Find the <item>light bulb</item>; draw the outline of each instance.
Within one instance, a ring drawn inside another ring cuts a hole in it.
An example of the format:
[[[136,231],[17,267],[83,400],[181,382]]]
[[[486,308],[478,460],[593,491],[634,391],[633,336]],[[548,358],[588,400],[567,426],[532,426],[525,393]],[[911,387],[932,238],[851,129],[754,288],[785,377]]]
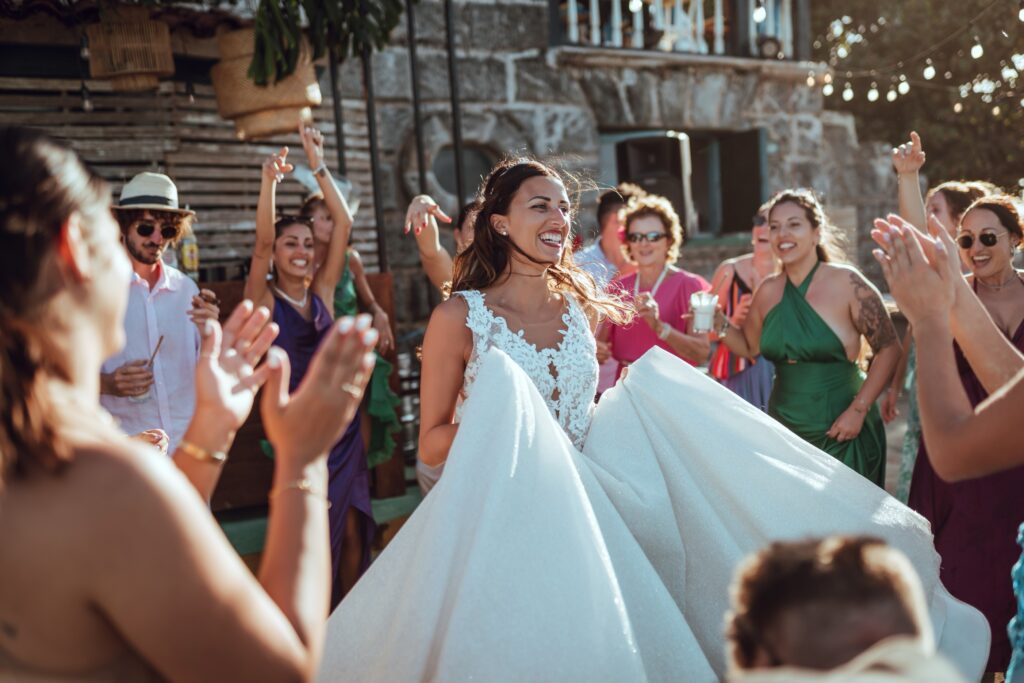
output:
[[[630,0],[628,8],[631,13],[635,13],[640,12],[643,8],[643,4],[642,0]]]
[[[879,98],[879,93],[876,83],[872,83],[870,89],[867,94],[868,101],[873,102],[877,101]]]
[[[901,81],[897,87],[900,95],[905,95],[909,92],[910,88],[909,83],[905,81]]]
[[[1024,98],[1022,98],[1020,102],[1022,108],[1024,108]]]
[[[936,70],[934,66],[930,64],[928,64],[923,71],[923,77],[927,80],[932,80],[936,74]]]
[[[992,112],[993,116],[994,116],[998,117],[1001,113],[1001,106],[997,105],[993,107]]]
[[[1019,20],[1024,23],[1024,0],[1020,0],[1020,7],[1018,15]]]
[[[834,92],[834,86],[830,83],[826,83],[822,89],[823,95],[827,97],[832,95]]]
[[[764,5],[763,0],[758,2],[753,12],[753,19],[755,23],[763,23],[767,18],[767,11]]]
[[[961,102],[956,102],[953,107],[954,112],[960,114],[963,110],[963,106]]]
[[[847,84],[843,91],[842,96],[843,100],[848,102],[854,99],[854,92],[850,84]]]
[[[806,80],[808,87],[814,87],[816,84],[816,80],[815,76],[813,72],[809,72],[808,76]]]
[[[897,99],[898,95],[895,89],[890,88],[890,89],[887,93],[886,98],[888,102],[893,102]]]
[[[837,56],[841,59],[845,59],[849,54],[848,50],[844,45],[840,45],[836,51]]]
[[[971,49],[971,54],[972,58],[976,59],[980,59],[984,54],[984,49],[977,37],[975,37],[975,43]]]

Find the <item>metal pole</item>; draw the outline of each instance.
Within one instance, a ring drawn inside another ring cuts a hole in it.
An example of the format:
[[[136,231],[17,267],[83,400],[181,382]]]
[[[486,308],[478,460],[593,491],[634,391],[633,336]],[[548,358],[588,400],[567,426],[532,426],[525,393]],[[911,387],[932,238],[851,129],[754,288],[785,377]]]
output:
[[[407,18],[407,25],[408,43],[414,124],[414,130],[416,142],[416,154],[418,169],[418,186],[421,194],[427,194],[424,142],[422,132],[422,125],[418,76],[418,62],[417,58],[414,9],[414,0],[406,0],[405,7]]]
[[[361,58],[363,69],[363,77],[366,96],[366,107],[368,132],[370,151],[371,175],[377,239],[378,259],[380,271],[385,273],[388,269],[388,264],[384,224],[383,204],[380,180],[380,169],[376,119],[375,100],[372,69],[372,55],[369,48],[365,48],[362,53]]]
[[[343,126],[342,104],[338,82],[338,60],[333,46],[329,47],[328,62],[335,128],[337,155],[337,174],[341,177],[346,177],[345,146],[345,140]]]
[[[446,37],[452,122],[452,134],[454,157],[455,178],[458,201],[460,205],[465,201],[464,185],[463,181],[462,154],[463,147],[461,125],[461,114],[456,57],[455,52],[454,18],[452,0],[444,0],[446,31]]]

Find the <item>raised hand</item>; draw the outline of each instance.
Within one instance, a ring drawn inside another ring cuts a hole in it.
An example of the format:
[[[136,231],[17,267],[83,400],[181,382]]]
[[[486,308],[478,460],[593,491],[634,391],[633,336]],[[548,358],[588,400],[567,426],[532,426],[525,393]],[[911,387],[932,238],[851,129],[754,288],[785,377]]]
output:
[[[289,151],[288,147],[282,147],[276,154],[272,154],[263,164],[263,180],[278,183],[284,180],[285,175],[293,171],[295,166],[287,162],[287,156]]]
[[[196,413],[235,432],[242,425],[251,410],[256,393],[268,377],[269,371],[266,363],[256,367],[260,359],[269,349],[278,332],[277,324],[269,322],[270,312],[264,307],[254,308],[252,302],[246,300],[239,304],[222,327],[214,320],[206,320],[201,329],[202,342],[200,355],[196,368]]]
[[[426,229],[431,229],[436,233],[436,223],[431,218],[450,224],[453,220],[446,215],[432,198],[426,195],[418,195],[411,201],[406,214],[403,233],[408,234],[411,230],[418,237]]]
[[[299,134],[310,168],[314,170],[320,167],[324,162],[324,141],[322,133],[319,129],[300,122],[299,127]]]
[[[730,319],[730,323],[737,328],[741,328],[749,313],[753,298],[752,294],[746,293],[741,296]]]
[[[288,391],[290,369],[286,353],[276,348],[271,350],[269,360],[272,370],[261,404],[263,426],[278,458],[295,458],[297,463],[309,463],[324,455],[341,436],[357,410],[375,361],[372,351],[378,337],[376,330],[372,329],[370,316],[364,314],[355,319],[348,317],[343,318],[331,327],[313,358],[302,383],[290,397]]]
[[[924,164],[926,159],[926,155],[922,147],[920,136],[915,132],[911,132],[911,140],[893,149],[892,153],[893,161],[893,166],[899,175],[917,173]]]

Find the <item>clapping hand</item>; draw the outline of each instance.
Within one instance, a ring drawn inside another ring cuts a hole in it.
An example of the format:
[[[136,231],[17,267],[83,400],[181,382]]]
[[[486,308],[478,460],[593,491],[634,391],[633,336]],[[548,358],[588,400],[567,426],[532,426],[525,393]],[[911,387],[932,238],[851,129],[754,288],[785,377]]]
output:
[[[277,325],[269,322],[270,314],[266,307],[254,308],[252,302],[246,300],[237,306],[222,328],[215,320],[206,320],[201,328],[202,343],[196,370],[196,414],[234,432],[242,425],[251,410],[255,395],[269,375],[269,369],[266,362],[256,367],[260,359],[269,349],[278,332]]]
[[[272,154],[263,164],[263,180],[273,182],[280,183],[286,175],[294,170],[294,166],[287,162],[287,156],[289,151],[288,147],[282,147],[276,154]]]
[[[299,127],[299,134],[307,160],[311,169],[315,170],[321,166],[324,162],[324,141],[322,133],[319,129],[300,122]]]
[[[930,237],[922,234],[898,216],[889,215],[887,219],[876,219],[872,237],[879,247],[872,252],[880,264],[891,293],[910,324],[916,326],[922,319],[937,316],[947,319],[955,301],[955,289],[958,282],[964,282],[954,259],[955,247],[944,227],[933,216],[929,220]]]
[[[917,173],[924,164],[926,159],[926,155],[922,148],[920,136],[915,132],[911,132],[911,140],[892,150],[893,165],[897,173],[901,175],[915,173]]]
[[[261,404],[263,426],[278,458],[293,458],[300,464],[312,462],[326,453],[341,436],[354,415],[375,362],[372,350],[377,341],[377,332],[371,326],[370,316],[364,314],[355,319],[348,317],[343,318],[329,328],[299,388],[290,396],[288,391],[290,370],[287,356],[279,349],[272,349],[269,358],[272,370]]]

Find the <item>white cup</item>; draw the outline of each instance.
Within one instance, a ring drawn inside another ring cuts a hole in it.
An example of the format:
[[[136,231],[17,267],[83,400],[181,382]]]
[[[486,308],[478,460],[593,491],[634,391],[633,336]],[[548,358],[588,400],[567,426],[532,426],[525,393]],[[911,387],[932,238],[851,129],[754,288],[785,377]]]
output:
[[[693,293],[690,298],[690,310],[693,314],[692,331],[696,333],[710,332],[713,328],[715,313],[718,301],[718,296],[703,291]]]

